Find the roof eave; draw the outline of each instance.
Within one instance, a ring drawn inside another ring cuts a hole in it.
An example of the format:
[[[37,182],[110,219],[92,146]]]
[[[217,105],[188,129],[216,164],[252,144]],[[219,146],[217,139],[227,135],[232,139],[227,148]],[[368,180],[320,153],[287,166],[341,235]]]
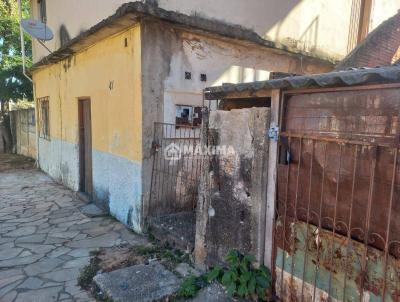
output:
[[[386,83],[400,83],[400,66],[393,65],[395,66],[390,66],[374,68],[356,69],[358,70],[337,71],[328,73],[311,75],[288,77],[274,80],[235,84],[227,84],[215,87],[210,87],[205,89],[205,99],[210,100],[221,99],[226,98],[233,94],[246,92],[250,95],[256,95],[256,92],[261,90],[280,89],[285,90],[307,88],[321,88],[355,86]]]

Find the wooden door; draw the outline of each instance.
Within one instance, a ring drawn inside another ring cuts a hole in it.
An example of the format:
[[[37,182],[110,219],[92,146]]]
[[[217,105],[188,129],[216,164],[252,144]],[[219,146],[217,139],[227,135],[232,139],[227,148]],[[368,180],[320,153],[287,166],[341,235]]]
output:
[[[92,195],[92,144],[91,121],[91,106],[90,99],[83,99],[79,101],[78,109],[79,121],[79,153],[80,175],[80,191],[86,193],[90,196]]]

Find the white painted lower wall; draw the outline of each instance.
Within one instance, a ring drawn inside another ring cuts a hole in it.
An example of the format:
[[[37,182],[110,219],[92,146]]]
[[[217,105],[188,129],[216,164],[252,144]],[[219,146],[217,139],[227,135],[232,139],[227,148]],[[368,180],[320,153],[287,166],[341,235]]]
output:
[[[79,191],[79,152],[78,145],[69,143],[68,142],[52,138],[50,141],[39,137],[38,143],[39,165],[41,169],[57,181],[63,184],[74,191]]]
[[[119,156],[104,152],[93,150],[93,180],[94,196],[96,200],[100,200],[108,203],[110,214],[125,224],[130,226],[136,231],[140,232],[141,228],[142,190],[141,176],[142,166],[140,162],[135,162]]]
[[[100,203],[108,208],[111,215],[134,230],[139,232],[141,231],[142,187],[141,177],[142,171],[142,166],[140,162],[135,162],[113,154],[96,150],[93,150],[92,157],[93,179],[93,196],[95,201]],[[39,138],[39,164],[41,169],[57,181],[63,184],[74,191],[79,191],[79,150],[78,145],[55,139],[48,140]]]

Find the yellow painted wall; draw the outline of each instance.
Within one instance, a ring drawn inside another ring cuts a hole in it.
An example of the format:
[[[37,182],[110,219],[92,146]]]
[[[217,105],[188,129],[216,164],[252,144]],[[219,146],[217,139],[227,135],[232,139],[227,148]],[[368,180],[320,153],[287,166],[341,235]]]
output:
[[[67,60],[49,66],[34,72],[33,77],[36,98],[50,96],[50,132],[52,138],[77,144],[79,139],[78,124],[78,98],[85,97],[90,97],[92,114],[92,146],[94,150],[111,153],[137,162],[142,160],[142,141],[141,74],[141,48],[140,25],[136,25],[130,29],[106,39]],[[129,43],[125,48],[125,37]]]

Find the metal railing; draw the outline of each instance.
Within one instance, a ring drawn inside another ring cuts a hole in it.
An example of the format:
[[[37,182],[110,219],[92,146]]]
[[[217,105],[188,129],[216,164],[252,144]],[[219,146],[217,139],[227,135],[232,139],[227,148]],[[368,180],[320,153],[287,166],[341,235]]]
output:
[[[201,157],[195,153],[200,144],[200,128],[191,126],[156,122],[154,126],[153,155],[153,160],[152,177],[149,210],[149,216],[154,216],[193,210],[197,202],[197,193],[201,168]]]
[[[276,270],[275,275],[277,294],[285,301],[365,301],[366,297],[374,295],[380,301],[398,301],[400,297],[400,266],[398,262],[400,255],[400,226],[397,221],[400,217],[399,199],[398,160],[398,147],[357,141],[282,133],[282,140],[286,140],[286,158],[284,163],[279,165],[278,174],[278,196],[275,235]]]

